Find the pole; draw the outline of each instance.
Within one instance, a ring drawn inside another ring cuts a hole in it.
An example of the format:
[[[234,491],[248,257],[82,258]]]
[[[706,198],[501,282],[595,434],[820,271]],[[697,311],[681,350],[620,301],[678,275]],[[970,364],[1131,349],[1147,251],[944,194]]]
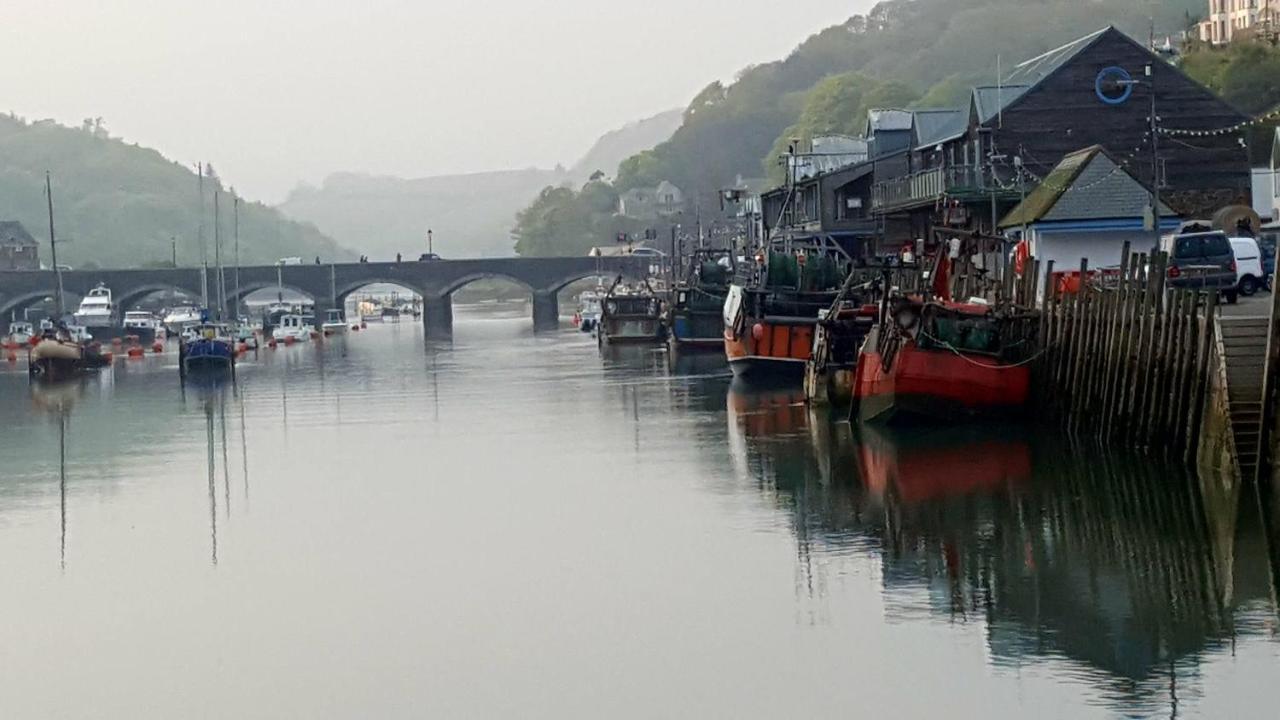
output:
[[[1145,68],[1150,92],[1150,127],[1152,154],[1152,187],[1151,191],[1152,199],[1152,220],[1153,248],[1158,249],[1161,243],[1160,214],[1160,181],[1158,131],[1158,121],[1156,113],[1157,105],[1154,69],[1151,64],[1147,64]]]
[[[177,269],[176,252],[176,236],[171,236],[171,263],[173,268]]]
[[[56,281],[55,311],[58,322],[62,322],[65,311],[63,300],[64,289],[61,268],[58,262],[56,252],[56,238],[54,226],[54,220],[50,173],[46,170],[46,191],[49,227],[51,260],[54,266]]]
[[[203,188],[204,180],[204,167],[203,163],[198,163],[198,192],[199,198],[198,221],[198,242],[200,250],[201,261],[201,265],[207,267],[207,251],[204,233],[204,214],[203,216],[204,202]]]
[[[225,276],[220,253],[221,245],[219,215],[219,200],[220,192],[215,189],[213,206],[214,214],[213,222],[216,277],[218,284],[217,292],[218,308],[215,316],[217,320],[222,320],[226,310]]]
[[[433,254],[433,233],[431,229],[429,229],[427,234],[428,236],[428,250],[429,254]]]
[[[240,276],[239,235],[238,213],[239,201],[238,195],[233,195],[233,213],[234,235],[234,254],[235,268],[234,275],[236,306],[235,311],[236,318],[238,321],[239,315],[240,304],[242,300]]]

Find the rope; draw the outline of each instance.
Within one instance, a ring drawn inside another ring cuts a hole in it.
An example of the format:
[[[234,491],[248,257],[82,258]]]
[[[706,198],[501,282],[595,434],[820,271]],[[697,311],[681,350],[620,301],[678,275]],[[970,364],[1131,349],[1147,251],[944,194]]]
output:
[[[921,328],[919,334],[931,341],[946,348],[965,361],[978,367],[995,370],[1003,370],[1014,369],[1028,365],[1037,360],[1047,352],[1047,348],[1042,349],[1030,357],[1017,363],[997,365],[992,365],[976,361],[964,354],[949,343],[932,336]]]

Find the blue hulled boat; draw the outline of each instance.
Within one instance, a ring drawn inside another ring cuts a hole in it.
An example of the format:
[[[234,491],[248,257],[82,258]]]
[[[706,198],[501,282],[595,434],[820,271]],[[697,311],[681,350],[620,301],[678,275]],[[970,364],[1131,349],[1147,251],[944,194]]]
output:
[[[204,322],[194,328],[194,336],[183,340],[180,346],[180,365],[183,373],[210,371],[225,371],[234,369],[235,359],[234,343],[230,327],[223,324]]]

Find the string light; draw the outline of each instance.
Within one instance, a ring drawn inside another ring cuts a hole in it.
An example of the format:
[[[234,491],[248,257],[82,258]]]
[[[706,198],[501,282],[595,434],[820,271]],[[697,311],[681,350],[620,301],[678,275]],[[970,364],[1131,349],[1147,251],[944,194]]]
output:
[[[1207,137],[1229,135],[1237,133],[1245,129],[1255,127],[1280,118],[1280,106],[1269,112],[1227,127],[1206,130],[1159,128],[1161,134],[1173,136]]]

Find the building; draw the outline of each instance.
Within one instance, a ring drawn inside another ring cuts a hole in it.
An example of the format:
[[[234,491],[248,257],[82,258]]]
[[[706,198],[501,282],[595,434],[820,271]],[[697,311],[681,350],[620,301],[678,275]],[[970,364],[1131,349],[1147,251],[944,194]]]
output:
[[[1161,193],[1171,210],[1188,217],[1210,217],[1223,206],[1249,203],[1251,179],[1247,152],[1238,133],[1166,139],[1158,145],[1158,162],[1154,162],[1149,121],[1152,94],[1164,129],[1197,132],[1235,126],[1247,117],[1143,45],[1110,26],[1018,65],[998,86],[973,88],[967,107],[920,111],[884,110],[871,113],[867,129],[875,180],[871,210],[884,232],[882,252],[914,239],[935,240],[936,231],[992,234],[999,220],[1067,155],[1096,144],[1143,185],[1151,183],[1159,166]]]
[[[14,221],[0,221],[0,270],[40,270],[40,264],[38,243],[26,230],[20,222]]]
[[[1150,191],[1101,146],[1093,146],[1066,156],[1027,197],[999,222],[1000,229],[1012,236],[1020,235],[1024,227],[1031,254],[1044,263],[1052,261],[1057,270],[1066,271],[1079,268],[1083,258],[1095,269],[1120,266],[1124,242],[1130,242],[1132,252],[1148,252],[1155,244],[1152,231],[1146,229],[1150,203]],[[1161,203],[1161,230],[1176,230],[1179,224],[1177,213]]]
[[[1266,36],[1274,32],[1277,18],[1280,13],[1280,0],[1208,0],[1208,16],[1198,26],[1198,36],[1201,41],[1219,45],[1228,43],[1242,35],[1256,36],[1260,34]]]
[[[869,243],[879,235],[877,223],[870,212],[874,165],[865,161],[800,178],[793,183],[763,193],[760,198],[762,237],[801,239],[817,238],[833,242],[853,257],[861,257],[876,252]]]
[[[663,180],[655,188],[634,188],[620,194],[618,211],[621,216],[642,220],[650,220],[672,216],[683,211],[685,202],[683,192],[671,182]]]

